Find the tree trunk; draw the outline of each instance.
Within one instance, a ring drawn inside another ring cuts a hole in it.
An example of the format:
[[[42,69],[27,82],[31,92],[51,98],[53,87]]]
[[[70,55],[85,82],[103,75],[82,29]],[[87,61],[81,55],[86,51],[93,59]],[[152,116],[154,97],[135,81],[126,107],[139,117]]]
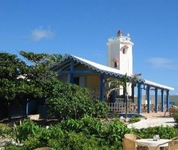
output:
[[[126,106],[126,107],[125,119],[127,119],[128,107],[128,101],[127,103],[128,97],[126,92],[125,94]]]

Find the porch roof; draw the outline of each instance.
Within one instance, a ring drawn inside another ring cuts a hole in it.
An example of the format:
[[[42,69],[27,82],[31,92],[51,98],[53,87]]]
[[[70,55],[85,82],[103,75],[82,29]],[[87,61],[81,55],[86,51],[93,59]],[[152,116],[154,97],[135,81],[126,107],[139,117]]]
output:
[[[80,57],[75,56],[70,54],[66,54],[63,58],[59,64],[55,64],[52,68],[54,70],[64,71],[66,69],[70,69],[70,63],[69,63],[72,59],[74,62],[74,66],[78,65],[79,64],[84,64],[82,65],[86,66],[99,73],[104,73],[106,75],[113,77],[123,78],[125,74],[119,70],[100,64],[84,59]],[[142,79],[138,79],[140,80],[137,82],[142,82],[142,83],[156,87],[163,89],[170,90],[174,90],[174,88],[167,86],[159,84],[155,82],[150,81]],[[132,74],[127,74],[128,77],[131,81],[132,75]]]
[[[165,86],[167,85],[158,84],[158,83],[146,80],[145,81],[144,83],[148,85],[149,85],[163,89],[174,90],[174,88],[173,87]]]
[[[84,59],[80,57],[75,56],[70,54],[66,54],[63,58],[60,63],[56,65],[56,63],[52,68],[53,70],[57,70],[62,71],[68,69],[70,69],[70,63],[68,63],[72,60],[70,59],[74,60],[74,66],[79,65],[77,64],[81,64],[99,73],[104,73],[106,75],[113,77],[123,78],[125,74],[120,71],[120,70],[113,68],[100,64]],[[127,74],[127,75],[129,79],[133,78],[131,74]]]

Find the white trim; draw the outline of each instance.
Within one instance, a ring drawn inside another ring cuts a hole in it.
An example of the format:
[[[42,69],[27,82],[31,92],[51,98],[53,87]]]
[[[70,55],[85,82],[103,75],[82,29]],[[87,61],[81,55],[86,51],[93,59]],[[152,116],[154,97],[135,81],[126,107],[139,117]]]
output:
[[[68,55],[65,55],[62,61],[60,62],[62,62],[69,58],[72,58],[76,61],[82,63],[80,64],[85,64],[83,65],[90,67],[88,68],[93,68],[91,69],[98,71],[96,72],[104,73],[110,75],[114,75],[115,77],[119,77],[117,76],[121,77],[125,75],[125,74],[120,71],[120,70],[113,68],[103,65],[87,60],[76,56],[67,54]],[[129,74],[131,75],[127,75],[131,77],[133,75]]]
[[[170,90],[174,90],[174,88],[172,87],[167,86],[159,84],[158,83],[146,80],[145,79],[145,84],[147,84],[161,88],[162,88]]]

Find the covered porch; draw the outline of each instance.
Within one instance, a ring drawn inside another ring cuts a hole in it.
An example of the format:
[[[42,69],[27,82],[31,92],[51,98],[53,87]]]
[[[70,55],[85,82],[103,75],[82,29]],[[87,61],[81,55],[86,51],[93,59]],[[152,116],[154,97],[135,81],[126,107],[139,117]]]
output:
[[[136,88],[137,92],[137,96],[135,97],[132,96],[131,98],[127,100],[127,113],[135,114],[136,112],[137,114],[144,113],[153,113],[169,111],[168,110],[170,106],[169,93],[170,90],[174,90],[173,88],[155,83],[147,80],[143,80],[145,81],[141,83],[136,83],[138,84],[134,87],[131,88]],[[125,98],[114,98],[114,101],[108,103],[110,108],[110,110],[111,112],[126,113],[126,102]],[[144,96],[143,93],[143,92],[145,92]],[[150,94],[152,91],[152,95]]]
[[[168,110],[169,106],[169,91],[174,89],[174,88],[163,85],[153,82],[139,78],[137,82],[131,85],[131,89],[132,93],[127,101],[125,96],[122,98],[115,98],[110,101],[106,100],[106,91],[105,79],[109,77],[113,78],[117,78],[119,80],[123,80],[125,75],[119,70],[90,61],[76,56],[67,54],[63,59],[59,65],[50,68],[58,72],[58,79],[69,82],[73,84],[77,84],[80,86],[85,87],[91,89],[93,96],[101,101],[105,101],[108,103],[111,112],[123,113],[127,113],[134,114],[139,114],[143,112],[152,113],[150,112],[155,112]],[[154,101],[151,101],[150,96],[150,91],[154,89]],[[127,75],[128,82],[132,80],[132,75]],[[143,89],[146,93],[146,96],[143,100]],[[158,93],[158,91],[162,91],[160,95]],[[160,96],[158,100],[158,95]]]

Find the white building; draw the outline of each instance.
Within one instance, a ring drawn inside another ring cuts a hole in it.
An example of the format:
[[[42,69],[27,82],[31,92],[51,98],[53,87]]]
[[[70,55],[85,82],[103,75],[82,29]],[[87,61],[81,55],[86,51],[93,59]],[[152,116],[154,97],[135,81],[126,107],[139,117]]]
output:
[[[110,67],[120,70],[123,74],[132,75],[133,75],[133,56],[132,47],[134,44],[131,40],[130,35],[128,34],[125,36],[122,35],[122,31],[120,30],[119,30],[116,37],[112,37],[108,39],[107,46],[108,46],[107,55],[107,65]],[[131,95],[131,85],[128,85],[128,94]],[[120,88],[122,89],[119,91],[119,95],[121,95],[123,94],[123,90],[121,86]]]

